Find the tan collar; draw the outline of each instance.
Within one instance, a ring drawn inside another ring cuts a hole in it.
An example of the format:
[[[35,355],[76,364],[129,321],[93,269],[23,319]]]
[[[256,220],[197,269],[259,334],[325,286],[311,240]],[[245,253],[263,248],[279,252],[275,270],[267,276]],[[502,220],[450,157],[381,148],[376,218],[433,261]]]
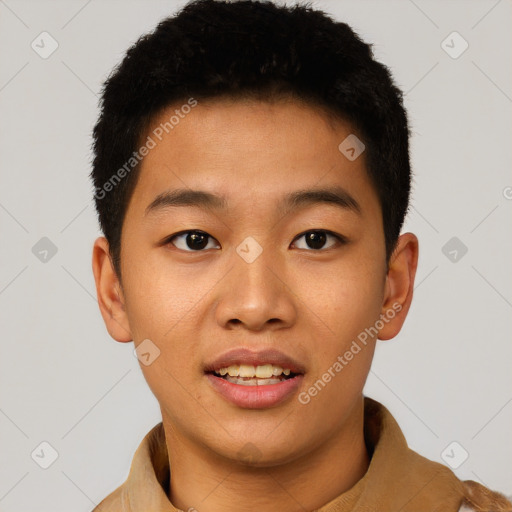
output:
[[[447,467],[427,459],[408,448],[406,441],[398,425],[388,410],[381,404],[365,396],[365,439],[371,460],[368,471],[353,487],[319,509],[318,512],[397,512],[426,512],[458,510],[464,495],[464,485]],[[170,479],[168,456],[163,426],[160,422],[145,437],[135,453],[127,481],[101,503],[98,512],[114,511],[119,512],[180,512],[169,500],[167,496]]]

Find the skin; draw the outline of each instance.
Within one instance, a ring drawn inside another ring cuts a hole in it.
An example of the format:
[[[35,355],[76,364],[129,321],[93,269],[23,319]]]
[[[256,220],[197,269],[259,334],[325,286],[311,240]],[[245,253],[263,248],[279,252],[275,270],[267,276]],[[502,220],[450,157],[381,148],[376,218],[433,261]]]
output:
[[[106,238],[98,237],[93,248],[93,267],[100,310],[111,337],[120,342],[152,340],[162,353],[150,366],[140,365],[145,378],[160,405],[171,467],[170,496],[173,505],[184,510],[194,507],[201,512],[261,510],[287,512],[317,509],[353,486],[365,473],[370,463],[363,436],[363,387],[370,369],[377,337],[369,339],[367,345],[307,404],[300,403],[296,395],[275,407],[258,410],[243,409],[228,402],[213,389],[202,371],[206,363],[233,347],[256,349],[277,347],[303,364],[306,372],[299,392],[308,390],[363,331],[396,305],[402,309],[380,329],[378,339],[391,339],[400,331],[411,303],[418,256],[418,240],[412,232],[401,235],[388,267],[386,263],[382,218],[378,197],[366,172],[364,153],[353,162],[344,157],[337,147],[354,130],[344,121],[330,122],[321,110],[294,100],[274,102],[218,100],[199,103],[146,157],[123,224],[121,251],[122,286],[111,265]],[[281,196],[295,190],[328,185],[343,186],[361,205],[361,215],[322,202],[283,214],[275,208]],[[162,191],[183,187],[205,190],[228,197],[228,211],[202,210],[194,206],[173,207],[145,217],[145,208]],[[332,231],[348,238],[345,245],[328,235],[323,248],[310,248],[301,234],[311,229]],[[187,245],[185,235],[165,244],[164,240],[183,230],[202,230],[212,237],[200,252]],[[249,235],[258,241],[264,252],[250,264],[239,256],[235,248]],[[256,446],[258,455],[250,462],[240,460],[239,452],[249,443]],[[169,119],[176,105],[163,111],[153,125]]]

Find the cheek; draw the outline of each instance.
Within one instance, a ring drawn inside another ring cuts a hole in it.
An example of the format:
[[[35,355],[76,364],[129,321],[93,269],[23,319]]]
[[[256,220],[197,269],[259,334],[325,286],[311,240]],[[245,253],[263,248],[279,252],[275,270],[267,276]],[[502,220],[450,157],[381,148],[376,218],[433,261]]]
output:
[[[381,310],[383,287],[380,283],[380,278],[375,274],[353,269],[349,272],[340,271],[339,275],[333,275],[328,283],[323,283],[322,292],[315,297],[316,309],[321,320],[322,332],[316,335],[314,362],[303,398],[310,401],[308,406],[312,417],[319,416],[324,417],[324,429],[337,428],[346,418],[346,416],[359,398],[365,384],[374,354],[376,338],[369,335],[367,330],[379,319]],[[332,404],[337,404],[334,410]],[[326,409],[332,412],[326,414]]]
[[[125,285],[126,294],[125,298],[126,310],[134,338],[137,341],[147,338],[158,340],[163,344],[168,344],[174,333],[187,326],[187,318],[193,316],[195,308],[204,294],[204,285],[188,273],[184,274],[178,265],[168,265],[160,258],[152,258],[151,251],[144,255],[138,254],[135,249],[127,259],[125,272],[123,278]]]
[[[317,288],[318,293],[311,297],[319,316],[325,323],[331,335],[338,335],[340,343],[349,341],[367,327],[372,324],[379,318],[384,294],[384,277],[381,270],[361,262],[355,261],[349,264],[343,265],[330,274],[328,279],[320,280]]]
[[[322,333],[316,337],[315,359],[309,384],[314,386],[318,379],[330,382],[323,388],[321,383],[315,386],[322,389],[315,406],[320,408],[330,403],[343,403],[348,408],[351,401],[360,394],[367,377],[373,357],[376,339],[370,329],[380,317],[381,307],[384,288],[377,270],[366,271],[360,263],[355,263],[349,267],[340,268],[338,273],[332,275],[329,281],[321,283],[321,292],[314,298],[316,311],[321,319]]]
[[[158,261],[149,254],[138,258],[137,251],[132,251],[124,276],[126,313],[136,347],[144,340],[149,339],[154,343],[160,352],[156,361],[148,367],[141,363],[141,368],[147,381],[154,393],[158,395],[158,388],[178,389],[180,384],[173,385],[173,377],[181,382],[191,378],[190,372],[185,372],[186,367],[195,364],[194,356],[199,353],[199,338],[197,334],[197,320],[198,308],[205,293],[205,286],[189,272],[185,274],[178,266],[164,265],[162,261]]]

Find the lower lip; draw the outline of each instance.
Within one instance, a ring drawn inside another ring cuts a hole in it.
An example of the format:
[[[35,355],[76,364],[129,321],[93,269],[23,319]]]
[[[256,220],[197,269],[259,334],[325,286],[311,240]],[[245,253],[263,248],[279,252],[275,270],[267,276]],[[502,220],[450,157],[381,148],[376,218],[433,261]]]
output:
[[[275,406],[280,404],[289,398],[296,392],[302,381],[303,377],[301,374],[289,379],[284,380],[279,383],[259,386],[246,386],[229,382],[224,379],[209,373],[206,375],[213,388],[223,396],[228,401],[242,408],[251,409],[261,409]]]

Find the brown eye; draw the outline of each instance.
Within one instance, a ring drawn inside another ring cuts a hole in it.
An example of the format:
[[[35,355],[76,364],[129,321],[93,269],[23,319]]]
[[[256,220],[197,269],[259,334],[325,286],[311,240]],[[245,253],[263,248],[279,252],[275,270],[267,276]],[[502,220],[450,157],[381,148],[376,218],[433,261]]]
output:
[[[331,232],[326,230],[312,230],[299,235],[296,239],[304,238],[306,243],[306,247],[297,247],[300,249],[312,249],[318,251],[324,249],[329,249],[334,247],[338,244],[342,244],[346,243],[346,239],[342,236]],[[324,246],[329,237],[335,239],[335,242],[327,247]]]
[[[179,233],[170,237],[166,241],[166,243],[171,243],[179,249],[190,252],[196,252],[201,251],[206,248],[208,249],[216,247],[208,247],[209,239],[216,240],[212,237],[203,231],[192,230]],[[177,243],[174,242],[175,239]]]

